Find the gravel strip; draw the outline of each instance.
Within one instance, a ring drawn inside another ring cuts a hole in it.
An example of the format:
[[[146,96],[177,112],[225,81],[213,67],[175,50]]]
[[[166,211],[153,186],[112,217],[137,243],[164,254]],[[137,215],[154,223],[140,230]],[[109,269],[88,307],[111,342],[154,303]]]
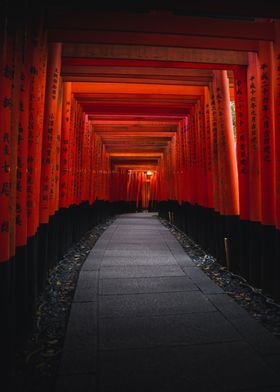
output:
[[[249,312],[252,316],[258,320],[271,332],[278,338],[280,338],[280,304],[276,303],[273,299],[263,294],[262,290],[254,287],[249,284],[245,278],[230,272],[225,267],[218,263],[214,257],[208,254],[197,244],[193,241],[183,232],[167,221],[161,218],[159,218],[162,224],[167,227],[170,231],[180,243],[186,252],[191,258],[197,267],[201,268],[209,277],[239,304]]]
[[[106,229],[111,225],[115,218],[110,218],[107,221],[96,226],[82,237],[80,241],[73,245],[53,269],[49,271],[48,279],[46,287],[44,291],[38,299],[36,316],[34,329],[24,348],[19,351],[16,356],[16,373],[14,379],[13,391],[22,392],[49,392],[54,390],[55,376],[59,365],[69,314],[79,272],[84,261],[97,240]]]

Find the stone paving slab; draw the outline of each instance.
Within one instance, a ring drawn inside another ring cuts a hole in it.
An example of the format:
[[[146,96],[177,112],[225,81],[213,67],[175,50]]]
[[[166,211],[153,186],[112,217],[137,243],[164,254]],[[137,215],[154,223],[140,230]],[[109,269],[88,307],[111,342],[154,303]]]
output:
[[[174,276],[186,276],[182,270],[179,266],[175,265],[161,265],[153,266],[141,265],[139,266],[126,266],[106,267],[102,267],[100,274],[100,278],[124,278],[151,277]]]
[[[279,387],[266,387],[262,388],[263,387],[255,389],[252,389],[248,390],[250,389],[243,390],[245,389],[240,390],[240,389],[233,392],[278,392],[280,391]]]
[[[176,259],[171,255],[170,255],[166,257],[159,257],[153,256],[149,257],[145,256],[146,257],[136,256],[104,256],[102,262],[102,267],[128,266],[144,266],[167,265],[177,265]]]
[[[280,354],[275,354],[277,355],[265,355],[264,358],[265,362],[273,369],[278,373],[279,373],[280,365]]]
[[[163,227],[157,217],[150,219],[138,219],[138,217],[134,218],[128,218],[130,219],[121,218],[117,220],[118,224],[126,226],[127,224],[134,225],[135,228],[137,228],[144,225],[148,227],[151,227],[151,225],[162,227]]]
[[[154,244],[156,243],[151,242],[147,242],[146,246],[142,243],[125,243],[111,242],[109,246],[108,244],[107,250],[114,250],[112,251],[118,250],[116,251],[125,249],[126,251],[129,250],[135,251],[134,250],[143,252],[144,248],[146,250],[144,252],[149,251],[153,251],[151,252],[156,253],[159,251],[163,251],[168,254],[170,251],[166,245],[162,243]],[[109,252],[106,252],[106,256],[107,254]]]
[[[119,391],[126,392],[142,392],[146,390],[157,392],[184,392],[221,392],[217,384],[209,377],[206,381],[202,376],[203,369],[196,367],[196,363],[192,365],[184,360],[190,359],[188,353],[180,348],[160,348],[154,349],[136,350],[129,350],[101,351],[100,358],[100,391],[113,392]]]
[[[209,299],[212,303],[232,324],[244,339],[254,347],[259,353],[263,355],[276,354],[280,354],[280,341],[276,339],[273,335],[254,319],[250,316],[251,315],[238,305],[235,301],[225,294],[220,294],[216,295],[208,295]]]
[[[105,252],[105,248],[104,247],[100,248],[97,247],[97,248],[94,247],[90,253],[88,257],[91,258],[89,257],[94,257],[98,258],[103,257]]]
[[[82,271],[95,271],[99,269],[101,265],[103,259],[103,255],[101,255],[89,254],[82,267]]]
[[[95,301],[97,300],[98,286],[98,272],[96,271],[90,271],[86,270],[86,271],[82,270],[79,275],[77,286],[74,297],[73,302],[86,302]]]
[[[196,312],[210,312],[215,311],[215,307],[211,303],[200,291],[191,291],[189,292],[177,292],[163,293],[122,295],[114,296],[101,296],[99,302],[99,313],[100,317],[121,317],[144,316],[148,318],[153,315],[193,313]]]
[[[177,263],[181,268],[188,267],[194,267],[195,265],[189,256],[185,254],[177,253],[173,253],[172,251],[172,254],[175,259]]]
[[[203,293],[208,294],[224,293],[224,290],[222,289],[218,286],[201,270],[197,267],[185,267],[183,269],[187,276],[192,279],[192,280],[199,288]]]
[[[171,277],[167,277],[147,278],[131,278],[121,279],[101,279],[99,285],[99,294],[102,295],[125,294],[150,293],[165,292],[191,291],[198,290],[198,287],[188,278],[184,276],[178,277]]]
[[[123,222],[125,221],[119,222],[121,227],[124,232],[128,231],[139,232],[146,232],[150,231],[152,232],[157,230],[158,229],[163,230],[163,226],[162,228],[159,223],[154,223],[154,222],[146,224],[146,222],[142,222],[138,223],[138,221],[134,221],[130,220],[131,221]]]
[[[196,356],[200,354],[203,361],[208,363],[207,370],[215,379],[226,391],[235,391],[242,388],[254,388],[276,386],[280,387],[279,377],[268,367],[261,357],[257,356],[255,350],[250,345],[245,342],[239,341],[241,342],[234,342],[204,346],[201,353],[198,346]]]
[[[107,256],[144,256],[142,257],[149,256],[160,256],[164,257],[170,255],[170,251],[169,249],[161,250],[152,250],[145,248],[141,248],[143,249],[131,250],[124,249],[118,250],[105,250],[104,255]]]
[[[144,234],[132,235],[131,233],[127,233],[125,236],[121,235],[121,236],[116,233],[112,236],[111,241],[113,243],[117,242],[118,243],[128,243],[126,242],[133,243],[142,243],[143,245],[147,243],[163,243],[161,236],[153,234]]]
[[[60,369],[59,370],[59,374],[63,375],[67,375],[79,373],[91,373],[96,371],[97,359],[97,306],[95,302],[90,302],[88,303],[73,303],[71,309],[64,346]]]
[[[81,269],[68,324],[61,364],[57,381],[57,391],[78,392],[139,392],[146,389],[163,392],[280,392],[280,342],[232,299],[195,265],[166,227],[162,226],[153,214],[126,214],[118,219],[103,233],[90,253]]]
[[[96,379],[95,375],[91,374],[75,374],[77,375],[60,376],[58,377],[56,385],[56,392],[75,392],[79,391],[84,392],[92,392],[96,391]]]
[[[94,245],[95,250],[104,250],[109,246],[110,242],[110,241],[108,238],[107,240],[105,239],[103,240],[99,240],[101,241],[96,242],[95,247]]]
[[[141,245],[144,246],[153,244],[158,245],[165,245],[160,237],[153,236],[147,235],[146,237],[142,236],[141,237],[141,238],[133,236],[134,237],[130,236],[127,235],[124,239],[122,235],[122,237],[116,238],[114,235],[110,241],[111,244],[118,244],[122,245],[131,244]]]
[[[240,336],[230,323],[218,312],[208,312],[207,314],[203,313],[196,313],[151,317],[101,318],[99,322],[100,334],[100,349],[125,349],[177,345],[190,345],[230,341],[241,340]]]
[[[179,246],[175,246],[167,244],[168,248],[170,249],[171,253],[174,253],[179,255],[183,255],[187,256],[183,248]]]
[[[178,391],[184,390],[191,392],[212,390],[213,391],[234,392],[243,390],[247,388],[266,388],[278,386],[279,379],[255,354],[252,348],[244,342],[232,342],[216,343],[183,347],[157,348],[142,350],[115,350],[110,352],[102,351],[100,360],[101,386],[107,391],[133,390],[133,383],[139,392],[141,387],[151,385],[160,388],[153,390]],[[115,389],[109,389],[114,385]]]

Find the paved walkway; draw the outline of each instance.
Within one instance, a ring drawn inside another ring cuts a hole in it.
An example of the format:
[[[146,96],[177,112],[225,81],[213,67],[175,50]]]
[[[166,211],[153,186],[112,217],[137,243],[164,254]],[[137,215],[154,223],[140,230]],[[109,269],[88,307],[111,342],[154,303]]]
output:
[[[152,213],[123,214],[104,232],[87,258],[81,270],[72,307],[57,384],[57,391],[78,392],[135,392],[149,390],[156,392],[223,392],[227,391],[258,392],[280,392],[280,343],[199,269],[195,266],[177,241]]]

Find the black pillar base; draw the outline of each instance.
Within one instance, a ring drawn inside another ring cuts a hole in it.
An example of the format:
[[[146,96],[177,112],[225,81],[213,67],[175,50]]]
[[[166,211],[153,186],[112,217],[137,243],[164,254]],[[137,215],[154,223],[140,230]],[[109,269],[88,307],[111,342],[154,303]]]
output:
[[[261,245],[261,287],[265,293],[273,296],[274,294],[275,267],[276,261],[275,259],[276,255],[276,230],[274,226],[261,225],[261,240],[262,238]]]
[[[1,373],[4,377],[8,377],[12,375],[15,368],[15,352],[16,330],[15,326],[16,316],[16,299],[14,295],[15,279],[15,259],[13,258],[6,262],[0,263],[0,339],[0,348]]]

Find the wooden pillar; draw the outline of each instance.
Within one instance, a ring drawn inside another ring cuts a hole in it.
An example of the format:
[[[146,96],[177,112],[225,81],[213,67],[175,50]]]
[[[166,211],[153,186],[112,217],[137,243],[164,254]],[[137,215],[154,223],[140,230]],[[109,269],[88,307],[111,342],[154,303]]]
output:
[[[259,42],[259,49],[260,75],[260,160],[261,186],[261,215],[262,231],[261,236],[262,240],[261,261],[261,286],[266,293],[273,294],[272,283],[274,278],[275,258],[275,232],[276,212],[275,155],[275,112],[273,70],[273,46],[272,42]]]
[[[212,156],[213,178],[213,202],[214,208],[216,212],[221,212],[220,188],[221,184],[220,179],[219,156],[218,145],[218,122],[216,102],[215,95],[215,88],[216,90],[215,79],[210,87],[210,97],[211,111],[210,115],[211,120],[212,140],[211,142],[212,146]]]
[[[279,283],[280,277],[280,214],[280,25],[279,20],[275,20],[275,31],[274,54],[274,80],[275,112],[275,165],[276,163],[275,172],[275,176],[276,182],[275,186],[276,200],[276,248],[274,275],[274,284],[273,291],[274,295],[279,302],[280,298],[280,287]]]
[[[36,47],[36,51],[34,61],[34,66],[31,67],[31,72],[34,77],[34,88],[30,96],[30,112],[32,107],[32,112],[30,113],[29,130],[29,153],[28,164],[30,164],[30,188],[32,200],[28,204],[28,208],[30,205],[30,229],[36,231],[39,225],[40,219],[40,188],[42,173],[42,150],[45,108],[46,89],[47,71],[48,53],[47,34],[43,30],[38,37],[34,37],[35,41],[39,38],[39,47]],[[29,186],[27,190],[29,193]]]
[[[207,204],[208,208],[212,209],[214,208],[213,185],[213,173],[212,150],[212,128],[211,113],[211,109],[210,92],[208,87],[205,87],[204,111],[205,113],[205,135],[206,165],[207,187]]]
[[[276,37],[274,47],[274,90],[275,88],[274,94],[275,98],[274,102],[275,112],[275,163],[276,194],[276,226],[279,231],[280,229],[280,24],[278,20],[275,23],[276,33]]]
[[[239,245],[238,236],[239,230],[238,226],[239,214],[239,194],[238,181],[237,164],[234,140],[233,127],[231,115],[229,85],[227,75],[227,71],[223,70],[218,70],[214,72],[214,89],[217,118],[217,134],[218,138],[217,142],[218,154],[219,186],[220,190],[219,194],[220,208],[220,228],[219,249],[220,258],[225,262],[224,238],[228,238],[230,249],[230,269],[234,271],[238,271],[239,253]]]
[[[265,225],[275,225],[275,153],[274,149],[275,143],[275,124],[274,113],[273,68],[273,48],[271,42],[260,42],[259,54],[260,70],[260,81],[261,85],[260,98],[261,103],[260,112],[260,158],[261,180],[261,222]]]
[[[40,223],[47,224],[49,220],[49,216],[51,212],[50,207],[50,194],[51,188],[52,166],[52,160],[54,156],[55,144],[55,125],[57,113],[59,90],[60,69],[61,63],[61,44],[57,43],[52,43],[49,47],[49,57],[47,74],[46,97],[46,101],[44,119],[43,144],[42,151],[42,167],[41,182],[40,205]]]
[[[30,75],[29,70],[31,58],[31,46],[29,41],[31,37],[29,35],[28,38],[23,41],[23,53],[21,66],[20,87],[19,115],[18,122],[18,145],[17,168],[17,182],[16,219],[16,246],[25,246],[27,242],[27,169],[28,147],[28,133],[29,111],[30,85]]]
[[[261,272],[260,261],[261,251],[260,246],[262,241],[260,229],[261,213],[261,181],[260,158],[260,116],[261,112],[260,91],[260,66],[257,53],[248,53],[248,66],[247,75],[248,97],[248,143],[249,165],[249,209],[250,231],[247,246],[250,250],[249,257],[249,278],[250,282],[258,287],[261,285]]]
[[[247,71],[245,67],[237,67],[234,71],[235,102],[236,122],[236,133],[237,155],[238,172],[239,190],[240,219],[248,221],[250,216],[249,205],[249,166],[248,143],[248,104],[247,81]]]
[[[223,70],[221,71],[214,71],[216,80],[217,117],[218,123],[218,141],[220,178],[221,182],[221,190],[220,195],[223,199],[221,213],[224,215],[239,215],[239,199],[238,182],[237,163],[234,142],[233,128],[231,114],[230,104],[229,87],[227,75],[227,71]]]
[[[62,117],[61,140],[61,149],[60,172],[60,176],[59,193],[60,195],[59,200],[59,204],[61,208],[66,208],[70,206],[69,199],[69,194],[70,180],[69,175],[70,145],[70,125],[71,103],[71,82],[64,82],[63,91]]]
[[[0,85],[0,116],[1,120],[0,125],[0,200],[1,207],[0,212],[0,262],[7,262],[10,258],[10,221],[9,208],[10,202],[11,182],[10,173],[11,169],[10,165],[12,143],[11,128],[12,100],[12,87],[13,71],[12,67],[13,57],[13,41],[14,37],[5,30],[3,34],[3,39],[1,51],[1,64]]]

